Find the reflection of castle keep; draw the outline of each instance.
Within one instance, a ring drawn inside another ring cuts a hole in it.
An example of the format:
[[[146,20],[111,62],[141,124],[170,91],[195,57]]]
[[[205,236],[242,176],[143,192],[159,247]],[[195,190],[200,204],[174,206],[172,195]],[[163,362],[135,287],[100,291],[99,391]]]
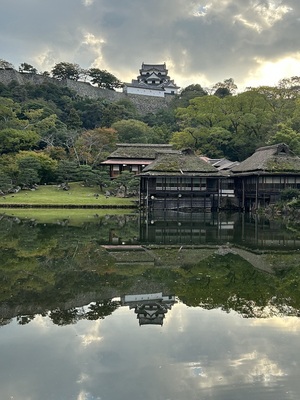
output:
[[[136,80],[132,80],[132,83],[125,84],[124,91],[128,94],[135,94],[147,96],[161,97],[165,97],[167,95],[173,95],[177,94],[179,87],[173,82],[168,75],[168,71],[166,68],[166,64],[143,64],[140,70],[140,74]]]
[[[176,303],[175,296],[172,295],[166,296],[161,293],[154,293],[150,294],[124,295],[121,299],[123,305],[128,305],[130,309],[134,309],[138,319],[139,319],[139,325],[163,325],[163,320],[166,314],[172,307]]]

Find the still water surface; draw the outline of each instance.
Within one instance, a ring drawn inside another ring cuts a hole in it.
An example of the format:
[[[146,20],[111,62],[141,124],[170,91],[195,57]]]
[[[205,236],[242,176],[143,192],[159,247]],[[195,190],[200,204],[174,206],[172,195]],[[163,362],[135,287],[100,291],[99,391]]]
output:
[[[249,215],[171,214],[142,216],[133,214],[109,216],[90,215],[83,221],[73,221],[65,217],[51,223],[39,222],[33,218],[22,219],[5,215],[0,219],[0,323],[0,399],[31,400],[122,400],[165,400],[300,399],[300,353],[299,232],[295,226],[253,217]]]

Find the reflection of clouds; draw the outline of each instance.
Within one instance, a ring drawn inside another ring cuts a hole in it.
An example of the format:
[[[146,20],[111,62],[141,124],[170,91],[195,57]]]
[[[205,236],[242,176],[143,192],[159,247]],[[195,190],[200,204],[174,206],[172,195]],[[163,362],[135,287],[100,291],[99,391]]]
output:
[[[101,397],[95,397],[88,392],[82,391],[81,391],[78,396],[76,400],[101,400]]]
[[[284,318],[246,319],[235,313],[229,313],[219,310],[204,310],[200,307],[188,307],[181,303],[176,303],[166,315],[166,323],[162,327],[138,326],[135,316],[128,307],[120,307],[111,315],[102,320],[81,320],[75,325],[60,327],[54,325],[49,321],[47,334],[37,327],[37,321],[42,328],[46,325],[39,315],[33,323],[21,328],[24,335],[28,335],[26,340],[22,339],[17,349],[18,363],[15,362],[10,349],[13,342],[7,341],[1,356],[3,365],[10,363],[13,367],[7,384],[7,376],[0,376],[0,398],[7,398],[12,394],[17,398],[25,398],[27,392],[23,387],[24,378],[29,387],[28,393],[36,393],[35,398],[48,398],[42,393],[53,393],[53,397],[78,400],[123,399],[123,400],[140,399],[142,390],[144,400],[157,399],[193,399],[212,398],[216,400],[236,398],[237,393],[245,393],[245,399],[262,398],[266,391],[277,390],[288,385],[296,391],[298,382],[294,377],[299,371],[298,363],[299,351],[297,336],[293,334],[293,342],[289,340],[292,329],[298,332],[300,322],[295,318]],[[31,365],[40,366],[41,356],[45,361],[45,367],[38,370],[27,368],[29,357]],[[12,324],[6,330],[20,333],[20,327]],[[276,392],[275,399],[288,399],[281,393]],[[53,382],[61,379],[61,383],[53,389]],[[258,396],[253,396],[253,390],[257,390]],[[12,384],[16,390],[11,393]],[[37,383],[41,386],[34,388]]]
[[[241,358],[234,360],[232,360],[232,362],[230,366],[234,367],[238,367],[240,366],[247,361],[252,360],[257,358],[257,353],[255,352],[251,352],[253,353],[248,353],[241,356]]]
[[[86,6],[89,6],[93,4],[94,2],[94,0],[83,0],[83,4]]]
[[[43,331],[47,331],[47,330],[52,323],[46,318],[41,315],[36,315],[33,322],[34,322],[35,326],[43,330]]]
[[[270,360],[266,357],[259,360],[258,361],[257,365],[255,365],[249,374],[249,381],[250,383],[259,382],[266,384],[273,382],[277,380],[277,378],[282,377],[286,375],[280,367],[275,363]]]
[[[164,322],[164,329],[176,329],[176,331],[181,333],[185,331],[186,321],[186,313],[185,308],[184,308],[179,304],[174,304],[172,310],[169,310],[165,317]]]
[[[192,376],[197,377],[207,378],[207,375],[201,363],[197,363],[193,362],[195,363],[189,363],[188,366],[189,369],[192,375]]]
[[[230,366],[237,369],[243,373],[244,379],[246,383],[251,383],[260,382],[266,384],[276,381],[277,378],[285,376],[286,374],[276,363],[272,361],[265,355],[261,355],[256,351],[244,354],[238,359],[231,361]]]
[[[198,387],[202,389],[211,389],[220,386],[225,386],[229,387],[238,383],[241,385],[245,385],[259,383],[264,386],[276,383],[278,379],[287,375],[288,374],[273,361],[269,359],[267,355],[258,353],[256,350],[254,352],[243,354],[238,358],[233,360],[230,359],[220,360],[209,365],[203,362],[186,363],[185,368],[187,371],[187,377],[196,382]]]
[[[291,333],[295,333],[300,331],[300,319],[297,317],[272,317],[274,318],[260,319],[255,319],[252,321],[252,325],[256,327],[260,327],[259,326],[263,327],[274,328],[284,330]]]
[[[78,336],[81,338],[81,343],[83,347],[86,347],[92,344],[98,343],[103,340],[103,338],[99,333],[101,322],[102,321],[98,320],[93,323],[88,324],[88,331]]]
[[[82,375],[80,375],[78,380],[76,381],[79,385],[80,384],[84,383],[90,380],[90,378],[87,374],[83,373],[80,374]]]

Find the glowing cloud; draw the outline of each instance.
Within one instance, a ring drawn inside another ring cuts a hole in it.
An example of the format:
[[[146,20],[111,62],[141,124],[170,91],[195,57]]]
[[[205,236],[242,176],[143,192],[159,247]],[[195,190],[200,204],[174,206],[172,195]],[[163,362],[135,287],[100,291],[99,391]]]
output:
[[[266,4],[261,4],[257,3],[252,7],[247,9],[244,13],[235,15],[233,20],[240,22],[245,25],[245,26],[255,30],[259,33],[266,29],[272,28],[274,24],[279,21],[288,13],[292,11],[292,8],[285,5],[279,4],[274,3],[276,2],[270,2]],[[247,13],[249,15],[247,18]]]
[[[94,0],[83,0],[83,4],[88,7],[89,6],[93,4],[94,2]]]
[[[192,11],[192,15],[196,17],[202,17],[206,16],[208,12],[212,5],[211,3],[207,4],[204,5],[200,4],[199,4],[194,7]]]

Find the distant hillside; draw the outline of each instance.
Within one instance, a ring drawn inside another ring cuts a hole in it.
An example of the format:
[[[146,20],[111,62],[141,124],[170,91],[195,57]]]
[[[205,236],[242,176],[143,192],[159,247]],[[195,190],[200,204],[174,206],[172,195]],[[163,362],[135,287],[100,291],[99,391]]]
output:
[[[171,99],[170,97],[162,98],[129,94],[96,87],[87,82],[69,80],[69,79],[60,81],[54,78],[49,77],[37,74],[21,73],[14,70],[0,70],[0,83],[7,85],[14,81],[21,85],[29,84],[40,85],[46,82],[61,86],[65,86],[72,90],[82,97],[86,97],[94,99],[106,99],[109,101],[114,102],[125,98],[130,100],[134,105],[139,113],[143,115],[152,112],[156,112],[163,108],[167,108]]]

